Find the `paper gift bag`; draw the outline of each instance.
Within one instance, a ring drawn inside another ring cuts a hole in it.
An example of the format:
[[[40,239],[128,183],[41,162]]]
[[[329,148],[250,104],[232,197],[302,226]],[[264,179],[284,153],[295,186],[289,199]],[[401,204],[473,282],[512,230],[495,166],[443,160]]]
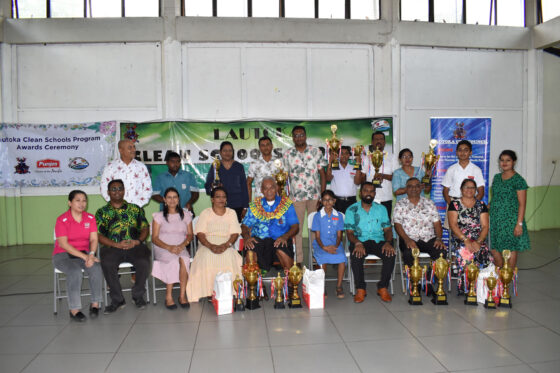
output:
[[[303,298],[305,303],[309,309],[324,309],[324,295],[325,277],[325,273],[323,269],[319,269],[314,271],[308,269],[304,267],[303,282],[302,288],[303,290]]]
[[[232,278],[232,272],[218,272],[215,278],[214,284],[214,288],[212,296],[212,303],[218,316],[221,315],[229,314],[233,312],[233,301]]]
[[[497,277],[495,271],[495,267],[493,263],[490,263],[489,266],[479,271],[477,282],[477,302],[483,304],[484,304],[488,296],[488,289],[486,285],[486,280],[490,275],[493,271],[495,277]]]

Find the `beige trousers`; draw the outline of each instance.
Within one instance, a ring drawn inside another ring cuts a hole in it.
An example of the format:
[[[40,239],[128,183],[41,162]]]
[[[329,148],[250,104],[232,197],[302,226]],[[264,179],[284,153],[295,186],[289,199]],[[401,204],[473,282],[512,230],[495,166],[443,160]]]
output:
[[[299,222],[299,233],[295,236],[296,252],[296,263],[302,263],[304,258],[303,253],[302,238],[302,234],[304,227],[305,220],[307,220],[307,216],[312,212],[316,212],[318,200],[303,200],[305,201],[294,202],[294,206]],[[308,222],[308,224],[312,224],[312,222]]]

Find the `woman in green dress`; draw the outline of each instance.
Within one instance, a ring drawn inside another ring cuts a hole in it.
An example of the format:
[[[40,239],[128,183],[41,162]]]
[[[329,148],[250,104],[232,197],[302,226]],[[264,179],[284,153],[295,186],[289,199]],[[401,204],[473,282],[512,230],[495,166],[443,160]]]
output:
[[[490,232],[492,253],[496,267],[502,267],[503,263],[503,259],[501,254],[503,250],[511,250],[511,255],[508,263],[513,269],[516,265],[518,252],[530,249],[529,237],[525,220],[524,219],[528,186],[525,180],[514,169],[517,159],[515,152],[511,150],[503,150],[499,157],[499,165],[502,172],[495,175],[492,184],[492,196],[490,206]]]

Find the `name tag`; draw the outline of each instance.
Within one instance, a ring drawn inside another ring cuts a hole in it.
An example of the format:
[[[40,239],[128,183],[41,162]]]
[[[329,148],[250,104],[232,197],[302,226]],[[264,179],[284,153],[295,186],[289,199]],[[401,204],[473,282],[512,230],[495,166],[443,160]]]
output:
[[[186,184],[182,184],[182,188],[184,191],[187,187]]]

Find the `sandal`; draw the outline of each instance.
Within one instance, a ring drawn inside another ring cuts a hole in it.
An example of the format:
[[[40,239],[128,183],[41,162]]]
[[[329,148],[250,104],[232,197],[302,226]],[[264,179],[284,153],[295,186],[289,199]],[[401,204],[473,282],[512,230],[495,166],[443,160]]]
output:
[[[336,294],[337,298],[342,299],[345,297],[344,291],[342,287],[337,287],[336,290]]]

